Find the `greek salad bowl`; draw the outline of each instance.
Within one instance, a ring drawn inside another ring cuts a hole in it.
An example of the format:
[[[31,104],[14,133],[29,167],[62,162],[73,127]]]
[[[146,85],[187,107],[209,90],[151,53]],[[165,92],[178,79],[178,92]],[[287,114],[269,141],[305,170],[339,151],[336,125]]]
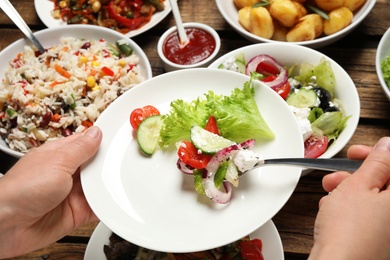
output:
[[[248,75],[254,72],[259,73],[266,84],[280,94],[293,111],[300,125],[305,147],[305,157],[318,158],[329,158],[335,156],[349,141],[356,129],[360,114],[360,100],[354,83],[348,74],[342,67],[329,57],[308,47],[281,43],[269,43],[255,44],[240,48],[228,53],[214,61],[209,67],[229,70],[233,73],[240,73]],[[302,172],[303,176],[311,171],[306,169]],[[313,117],[316,112],[320,113]]]
[[[390,28],[389,28],[382,37],[378,46],[376,54],[376,70],[379,81],[383,90],[383,91],[390,102]]]
[[[147,79],[152,77],[151,66],[144,52],[134,41],[119,33],[103,27],[88,25],[72,25],[46,29],[35,33],[36,38],[40,41],[46,51],[42,54],[26,39],[20,39],[8,46],[0,52],[1,67],[0,72],[1,83],[0,88],[0,150],[17,158],[21,157],[31,149],[49,141],[78,132],[82,132],[94,122],[107,106],[119,96],[129,89]]]
[[[215,0],[218,8],[221,14],[230,26],[243,37],[254,43],[264,42],[269,43],[282,41],[317,49],[336,42],[350,33],[369,15],[377,0],[367,0],[329,1],[317,0],[310,2],[310,6],[299,1],[292,1],[280,0],[276,1],[238,0]],[[248,11],[251,7],[255,7],[256,11],[252,23]],[[321,12],[313,12],[313,7]],[[335,6],[342,3],[345,3],[341,6]],[[259,23],[257,26],[256,19]]]

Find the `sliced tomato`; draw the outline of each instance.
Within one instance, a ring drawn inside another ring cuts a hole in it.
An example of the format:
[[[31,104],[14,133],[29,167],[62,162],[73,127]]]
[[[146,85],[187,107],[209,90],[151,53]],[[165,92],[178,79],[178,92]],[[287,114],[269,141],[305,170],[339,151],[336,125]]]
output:
[[[160,113],[158,109],[153,106],[149,105],[139,108],[134,109],[130,115],[130,123],[134,130],[137,130],[141,122],[146,118],[150,116],[157,115],[161,114]]]
[[[205,168],[212,157],[211,155],[206,155],[199,152],[199,150],[189,141],[185,140],[184,139],[179,146],[178,152],[178,156],[184,163],[189,165],[197,169],[201,169]]]
[[[212,115],[210,115],[205,127],[205,129],[212,133],[220,135],[219,134],[219,130],[217,125],[216,118]]]
[[[262,241],[259,239],[253,239],[255,240],[245,241],[241,241],[239,246],[241,250],[241,255],[242,259],[253,260],[263,260],[264,258],[262,254]]]
[[[304,154],[305,158],[317,158],[325,152],[328,146],[328,138],[325,136],[319,136],[311,135],[304,143],[304,150],[305,148]]]
[[[270,82],[276,79],[278,77],[275,75],[271,75],[267,76],[260,81],[266,82]]]
[[[280,72],[278,68],[274,65],[272,63],[265,61],[259,62],[256,68],[256,72],[260,73],[264,75],[278,75]]]
[[[290,84],[287,80],[286,83],[282,85],[277,87],[273,87],[274,90],[284,99],[286,99],[288,96],[290,92],[291,88]]]

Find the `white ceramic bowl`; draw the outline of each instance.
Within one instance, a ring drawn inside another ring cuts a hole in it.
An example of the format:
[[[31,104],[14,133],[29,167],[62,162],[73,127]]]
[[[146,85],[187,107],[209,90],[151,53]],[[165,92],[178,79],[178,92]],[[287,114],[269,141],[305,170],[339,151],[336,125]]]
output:
[[[390,86],[387,86],[386,82],[384,81],[384,77],[383,72],[381,68],[381,61],[390,55],[390,28],[388,28],[388,29],[382,37],[377,48],[376,57],[376,70],[380,84],[386,96],[389,100],[390,102]]]
[[[221,42],[220,38],[218,34],[214,29],[209,26],[205,24],[191,22],[193,23],[184,23],[184,28],[197,28],[205,31],[212,35],[214,39],[216,44],[214,52],[210,56],[203,60],[197,63],[190,65],[183,65],[175,63],[166,58],[163,52],[163,47],[164,43],[169,35],[177,31],[177,26],[172,27],[165,32],[160,38],[157,45],[157,51],[159,56],[163,63],[163,66],[166,72],[183,69],[195,68],[206,67],[212,62],[220,50]]]
[[[115,43],[117,40],[122,39],[127,41],[132,46],[134,51],[138,56],[140,60],[140,65],[142,69],[142,76],[144,79],[148,79],[152,77],[152,73],[151,66],[147,57],[143,51],[135,42],[124,35],[107,28],[89,25],[70,25],[62,27],[56,27],[47,29],[34,33],[37,39],[42,43],[43,47],[48,48],[59,43],[60,38],[68,36],[83,39],[104,39],[109,42]],[[9,66],[9,62],[14,59],[18,53],[23,52],[25,45],[32,45],[30,41],[26,39],[20,39],[3,49],[0,53],[0,79],[4,78],[5,73]],[[2,138],[0,138],[0,150],[14,157],[19,158],[23,156],[23,153],[10,149]]]
[[[374,6],[377,0],[367,0],[365,4],[355,13],[351,24],[337,33],[328,36],[324,36],[310,41],[294,42],[294,44],[305,46],[313,48],[320,48],[335,42],[342,38],[348,34],[360,24],[370,12]],[[279,41],[272,40],[257,36],[244,29],[238,21],[238,11],[232,0],[216,0],[217,7],[224,18],[233,28],[236,31],[245,38],[250,41],[254,43],[263,42],[277,42]]]
[[[212,63],[209,67],[212,68],[218,68],[219,65],[230,58],[243,53],[246,61],[259,54],[267,54],[273,57],[281,64],[288,67],[293,65],[305,63],[316,65],[324,58],[330,63],[336,79],[335,92],[335,97],[341,101],[346,114],[351,116],[348,120],[346,128],[341,133],[338,138],[333,144],[329,146],[326,152],[319,157],[324,158],[330,158],[337,154],[348,142],[353,135],[357,127],[360,115],[360,102],[356,86],[346,71],[342,67],[329,57],[317,51],[307,47],[281,42],[277,42],[273,43],[269,43],[255,44],[240,48],[224,55]],[[303,170],[302,175],[307,174],[310,170]]]
[[[264,259],[280,260],[284,260],[284,256],[283,247],[281,239],[277,229],[271,219],[260,228],[250,234],[250,239],[261,239],[263,244],[262,252]],[[104,246],[112,244],[110,241],[110,238],[113,233],[107,226],[100,222],[93,232],[85,251],[84,260],[106,260],[107,258],[103,250]]]

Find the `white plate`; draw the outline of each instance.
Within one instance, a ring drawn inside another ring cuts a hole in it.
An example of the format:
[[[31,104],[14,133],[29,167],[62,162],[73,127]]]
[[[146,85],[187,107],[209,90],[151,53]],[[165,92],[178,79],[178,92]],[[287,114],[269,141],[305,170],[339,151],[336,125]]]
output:
[[[48,28],[34,33],[37,39],[42,43],[43,47],[48,48],[57,45],[62,37],[74,37],[80,39],[88,39],[93,40],[104,39],[108,42],[113,43],[121,39],[129,43],[139,58],[139,62],[141,70],[141,75],[144,79],[148,79],[152,77],[152,69],[148,58],[139,45],[132,40],[120,33],[110,29],[102,27],[89,25],[68,25],[70,26],[62,27]],[[26,45],[32,45],[30,41],[25,38],[16,41],[2,50],[0,53],[0,79],[3,79],[6,72],[9,66],[9,61],[14,60],[18,53],[23,52]],[[8,154],[17,158],[21,157],[25,154],[11,149],[0,136],[0,150]]]
[[[44,24],[49,28],[59,26],[65,26],[68,24],[60,19],[53,18],[52,14],[53,8],[54,10],[54,5],[53,1],[49,0],[34,0],[35,9],[39,17]],[[138,29],[130,31],[124,35],[130,38],[136,36],[145,32],[152,28],[164,19],[171,11],[171,7],[168,0],[165,0],[165,9],[160,12],[156,12],[152,17],[150,21],[142,27]]]
[[[305,41],[290,43],[309,47],[314,48],[318,48],[326,46],[337,41],[345,36],[355,29],[366,17],[370,12],[374,6],[377,0],[367,0],[365,4],[355,13],[351,24],[338,32],[328,36],[324,36],[310,41]],[[233,28],[237,32],[242,36],[248,40],[254,43],[263,42],[279,42],[279,41],[267,39],[253,34],[242,27],[238,20],[238,10],[234,4],[233,0],[215,0],[218,8],[221,14],[224,18]]]
[[[262,240],[263,246],[262,252],[265,259],[280,260],[284,260],[284,255],[282,243],[277,229],[271,219],[260,228],[255,231],[250,235],[251,239],[257,238]],[[104,245],[110,245],[109,237],[111,236],[112,232],[107,226],[100,222],[97,226],[92,235],[87,246],[86,251],[84,256],[84,260],[105,260],[107,259],[103,251]]]
[[[140,246],[162,252],[189,252],[200,251],[224,245],[237,240],[251,233],[272,218],[288,200],[297,185],[301,172],[300,168],[288,167],[266,167],[255,170],[241,178],[239,187],[233,190],[232,200],[226,205],[216,204],[204,196],[197,196],[193,186],[193,177],[180,173],[176,166],[177,156],[175,151],[158,150],[151,158],[142,156],[132,135],[132,131],[129,121],[129,115],[133,109],[147,105],[154,105],[164,114],[168,112],[170,102],[177,99],[193,100],[211,90],[218,94],[229,95],[234,88],[241,88],[248,78],[243,75],[222,70],[201,68],[176,71],[160,75],[144,82],[122,95],[103,112],[96,123],[103,131],[103,140],[97,155],[82,170],[81,179],[84,192],[90,206],[101,221],[122,238]],[[256,92],[255,99],[265,120],[275,134],[275,139],[267,142],[258,142],[254,150],[266,157],[303,157],[303,143],[299,128],[294,116],[284,101],[271,89],[256,81]]]
[[[319,157],[324,158],[330,158],[334,156],[344,148],[354,134],[358,124],[360,116],[360,101],[356,87],[350,76],[342,67],[329,57],[317,51],[304,46],[294,45],[282,42],[276,42],[272,43],[268,43],[254,44],[240,48],[225,54],[210,64],[209,68],[218,68],[219,65],[225,61],[239,54],[244,54],[246,62],[248,61],[253,57],[260,54],[267,54],[276,59],[283,66],[289,67],[295,65],[306,63],[315,65],[320,63],[321,59],[324,59],[330,62],[336,80],[335,87],[335,96],[342,104],[346,115],[351,116],[348,120],[347,125],[343,130],[336,141]],[[302,172],[302,176],[312,171],[307,169]]]

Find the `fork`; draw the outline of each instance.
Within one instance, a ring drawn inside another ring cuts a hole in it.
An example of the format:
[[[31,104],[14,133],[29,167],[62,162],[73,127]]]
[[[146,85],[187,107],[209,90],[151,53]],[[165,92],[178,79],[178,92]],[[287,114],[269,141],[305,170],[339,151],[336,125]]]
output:
[[[355,160],[344,158],[280,158],[276,159],[269,159],[259,160],[252,168],[241,173],[240,176],[253,169],[266,166],[277,165],[292,166],[306,168],[321,170],[328,171],[344,171],[353,172],[357,170],[362,164],[363,160]]]

